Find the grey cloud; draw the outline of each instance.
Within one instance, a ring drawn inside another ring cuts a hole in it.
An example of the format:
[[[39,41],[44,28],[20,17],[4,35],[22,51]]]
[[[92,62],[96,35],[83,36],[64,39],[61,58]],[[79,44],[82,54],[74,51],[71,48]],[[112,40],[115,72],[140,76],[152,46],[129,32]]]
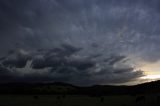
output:
[[[81,79],[80,76],[86,76],[82,79],[91,82],[95,82],[101,78],[108,83],[110,78],[113,82],[113,78],[118,81],[118,78],[123,80],[127,79],[127,80],[138,77],[142,73],[132,71],[132,68],[122,69],[114,69],[113,66],[119,62],[125,63],[126,58],[131,56],[139,58],[143,60],[152,62],[159,61],[160,57],[160,48],[159,46],[160,40],[159,36],[160,32],[160,25],[158,24],[160,20],[159,8],[160,0],[136,0],[132,1],[128,0],[121,0],[117,2],[116,0],[45,0],[0,0],[0,58],[1,63],[4,67],[17,68],[21,68],[25,67],[28,61],[32,60],[31,67],[35,70],[44,69],[51,66],[51,72],[55,72],[54,77],[61,76],[59,80],[64,77],[68,78],[66,74],[62,75],[62,70],[74,70],[71,72],[69,71],[70,75],[75,74],[76,80]],[[7,51],[20,49],[21,48],[32,53],[27,54],[12,56],[12,52],[8,53],[8,56],[2,57]],[[94,70],[102,70],[98,73],[104,73],[103,77],[94,74],[90,75],[90,68]],[[107,64],[109,66],[102,69]],[[83,69],[83,74],[79,71]],[[106,73],[102,71],[107,69]],[[131,77],[132,78],[128,78],[127,75]],[[127,78],[120,78],[126,76]],[[78,83],[84,82],[83,80]],[[99,64],[101,68],[97,66]],[[92,75],[96,78],[91,77]]]
[[[26,51],[15,51],[17,52],[12,51],[12,52],[7,53],[11,56],[6,57],[1,59],[2,61],[2,65],[4,65],[6,67],[15,67],[20,68],[24,67],[29,59],[31,59],[30,55],[26,54],[28,53],[22,53]]]
[[[85,60],[77,60],[71,61],[67,63],[69,66],[74,67],[79,70],[85,70],[89,68],[94,66],[95,65],[95,61],[94,63],[93,61],[84,59]]]
[[[125,67],[121,68],[119,67],[117,68],[113,66],[115,65],[110,65],[106,64],[104,65],[106,66],[102,66],[105,64],[99,66],[100,67],[95,67],[95,69],[100,69],[100,71],[93,73],[92,78],[91,77],[92,81],[91,82],[95,84],[99,83],[104,84],[118,84],[126,82],[128,82],[136,80],[140,77],[144,76],[144,75],[143,71],[139,70],[135,70],[135,69],[131,67],[127,68],[129,67]]]
[[[2,60],[1,61],[1,65],[3,66],[2,70],[5,71],[6,68],[8,73],[9,74],[5,74],[12,76],[7,80],[12,79],[11,81],[27,81],[31,82],[38,81],[46,81],[50,82],[55,81],[59,81],[66,82],[78,85],[86,85],[99,84],[120,83],[129,81],[140,77],[144,75],[143,74],[140,70],[136,70],[128,65],[120,68],[120,67],[113,66],[120,62],[124,64],[123,61],[126,57],[124,56],[114,55],[110,55],[110,58],[109,58],[104,61],[103,59],[101,60],[94,59],[94,58],[98,58],[100,57],[88,56],[84,56],[77,53],[84,49],[80,49],[73,46],[69,45],[64,46],[64,44],[60,47],[51,49],[41,50],[37,50],[32,53],[30,52],[24,51],[24,50],[20,52],[22,57],[20,58],[15,57],[17,56],[19,52],[14,52],[10,53],[6,59]],[[16,59],[16,61],[13,61],[12,57]],[[4,62],[6,62],[9,64],[4,64]],[[26,58],[26,56],[30,57],[31,58]],[[28,64],[30,60],[31,64]],[[23,62],[20,65],[19,62]],[[6,79],[3,76],[4,80]],[[25,61],[22,59],[26,59]],[[3,74],[0,75],[4,76]],[[20,70],[22,71],[17,71]]]
[[[114,65],[115,63],[126,59],[126,57],[124,56],[120,56],[112,55],[108,58],[103,60],[105,61],[103,62],[106,62],[110,65]]]
[[[10,70],[5,67],[1,65],[0,66],[0,79],[1,81],[0,82],[3,83],[3,82],[12,81],[12,80],[14,76],[11,71],[12,70]]]
[[[147,3],[143,0],[139,1],[135,0],[135,1],[122,0],[118,2],[113,0],[104,0],[100,1],[96,0],[86,0],[88,1],[81,0],[75,1],[71,0],[67,1],[63,0],[57,1],[59,0],[49,0],[45,1],[39,0],[34,1],[32,0],[27,1],[21,0],[23,1],[14,0],[16,1],[6,0],[1,0],[1,10],[2,14],[1,19],[2,27],[6,29],[1,31],[2,38],[1,36],[2,43],[6,45],[8,48],[0,47],[3,49],[11,48],[15,48],[15,45],[18,44],[18,47],[23,48],[31,49],[42,48],[49,48],[62,43],[67,42],[71,42],[71,44],[76,45],[86,46],[91,52],[92,50],[88,45],[95,41],[99,45],[106,45],[97,47],[100,51],[109,52],[104,50],[108,45],[112,46],[113,52],[125,52],[129,53],[135,51],[134,55],[141,50],[143,52],[139,52],[143,55],[149,49],[143,49],[155,43],[155,45],[160,42],[155,42],[151,40],[150,36],[159,37],[154,34],[159,34],[159,25],[155,24],[159,21],[159,15],[157,11],[159,2],[157,0],[153,1],[147,1]],[[156,45],[154,50],[159,51]],[[122,28],[126,26],[128,28],[125,30]],[[150,55],[149,52],[146,57]],[[157,58],[160,55],[156,55]]]
[[[38,68],[53,67],[58,67],[62,65],[66,65],[67,63],[67,65],[71,64],[69,65],[73,64],[70,62],[69,64],[67,57],[71,56],[71,55],[76,53],[77,52],[81,50],[80,48],[76,48],[72,46],[67,44],[63,44],[61,48],[55,48],[50,50],[44,51],[44,54],[43,54],[37,58],[33,59],[32,66],[34,68]]]

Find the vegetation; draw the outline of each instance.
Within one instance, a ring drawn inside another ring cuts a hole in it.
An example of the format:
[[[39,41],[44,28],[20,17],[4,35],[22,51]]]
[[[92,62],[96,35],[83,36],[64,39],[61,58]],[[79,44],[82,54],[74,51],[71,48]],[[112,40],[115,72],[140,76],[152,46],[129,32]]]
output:
[[[36,83],[32,84],[23,83],[1,84],[0,87],[0,106],[143,106],[141,105],[148,106],[156,106],[160,105],[160,81],[155,81],[157,82],[152,82],[134,86],[115,86],[99,85],[88,87],[81,87],[70,85],[72,84],[60,83],[41,84]]]
[[[123,95],[119,96],[110,96],[96,97],[84,96],[77,95],[79,96],[73,95],[68,95],[65,97],[63,97],[63,95],[27,95],[1,95],[0,98],[0,106],[143,106],[141,105],[148,106],[158,106],[159,102],[155,98],[148,96],[147,97],[145,100],[136,101],[136,96]]]

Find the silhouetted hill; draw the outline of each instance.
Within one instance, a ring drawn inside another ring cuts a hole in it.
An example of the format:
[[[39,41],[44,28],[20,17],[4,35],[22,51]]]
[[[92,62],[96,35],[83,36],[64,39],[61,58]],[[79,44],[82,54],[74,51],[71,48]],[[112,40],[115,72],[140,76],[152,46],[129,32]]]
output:
[[[47,83],[6,83],[0,84],[0,94],[56,94],[62,94],[79,95],[88,95],[92,96],[109,95],[122,95],[127,94],[131,95],[144,94],[156,93],[160,93],[160,81],[153,81],[155,82],[150,82],[142,84],[131,86],[121,86],[103,85],[99,85],[91,86],[87,87],[75,86],[74,85],[61,82]]]

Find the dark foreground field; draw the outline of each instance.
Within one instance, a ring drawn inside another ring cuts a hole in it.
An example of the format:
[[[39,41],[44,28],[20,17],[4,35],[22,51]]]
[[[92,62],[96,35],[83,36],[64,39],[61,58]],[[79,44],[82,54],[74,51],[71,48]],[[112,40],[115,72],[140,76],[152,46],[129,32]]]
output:
[[[150,95],[143,97],[145,96],[128,96],[124,95],[118,96],[104,96],[98,97],[84,96],[64,95],[66,96],[62,95],[0,95],[0,106],[158,106],[160,105],[158,102],[156,97]],[[139,100],[136,99],[138,98]]]
[[[156,82],[152,82],[133,86],[120,86],[102,85],[98,85],[86,87],[82,87],[76,86],[70,84],[62,83],[14,83],[0,84],[0,106],[160,106],[160,81],[154,81]]]

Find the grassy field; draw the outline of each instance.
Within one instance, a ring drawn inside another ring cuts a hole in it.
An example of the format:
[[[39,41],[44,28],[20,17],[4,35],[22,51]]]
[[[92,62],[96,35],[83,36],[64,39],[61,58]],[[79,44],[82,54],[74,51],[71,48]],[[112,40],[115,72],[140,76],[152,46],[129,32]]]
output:
[[[156,101],[152,99],[154,98],[149,97],[144,100],[136,102],[136,97],[132,96],[110,96],[98,97],[80,96],[73,96],[69,95],[65,96],[55,95],[0,95],[0,106],[143,106],[157,106]]]

